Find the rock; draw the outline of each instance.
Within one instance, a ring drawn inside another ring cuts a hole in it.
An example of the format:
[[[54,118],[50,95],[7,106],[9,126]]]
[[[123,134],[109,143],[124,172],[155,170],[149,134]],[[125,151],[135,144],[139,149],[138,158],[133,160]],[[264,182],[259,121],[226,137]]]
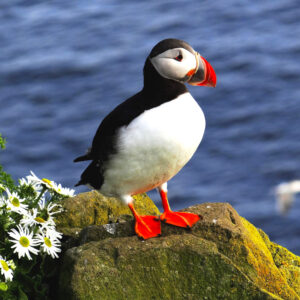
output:
[[[193,206],[185,210],[203,215],[203,220],[195,225],[193,229],[189,230],[164,224],[162,226],[162,237],[141,241],[134,235],[133,228],[134,221],[130,218],[121,218],[120,222],[99,226],[95,225],[89,226],[81,231],[78,238],[78,246],[68,249],[64,255],[59,280],[59,299],[94,299],[217,299],[300,299],[300,258],[278,245],[271,242],[263,231],[257,229],[246,220],[239,216],[235,210],[227,203],[210,203]],[[75,226],[79,224],[74,221]]]
[[[123,215],[132,215],[127,205],[115,198],[108,198],[96,191],[91,192],[83,193],[71,198],[65,199],[62,203],[64,210],[64,212],[58,215],[56,219],[57,229],[68,236],[77,236],[81,229],[90,225],[98,225],[107,224],[111,222],[115,222]],[[141,214],[146,214],[159,215],[159,211],[150,198],[145,194],[143,194],[134,196],[136,210]]]

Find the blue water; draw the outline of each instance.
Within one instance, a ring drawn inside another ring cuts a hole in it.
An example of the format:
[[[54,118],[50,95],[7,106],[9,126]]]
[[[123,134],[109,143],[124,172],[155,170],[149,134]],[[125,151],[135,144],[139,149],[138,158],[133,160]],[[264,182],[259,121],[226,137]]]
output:
[[[0,2],[0,131],[7,139],[7,150],[1,152],[0,162],[15,179],[25,176],[32,170],[39,176],[49,178],[71,188],[76,183],[85,165],[72,163],[73,158],[85,153],[102,118],[119,103],[138,91],[142,86],[142,70],[145,59],[152,47],[160,40],[169,37],[184,39],[202,54],[213,66],[218,76],[218,88],[190,87],[190,91],[199,102],[206,115],[207,127],[204,138],[197,152],[185,168],[169,182],[170,205],[176,209],[203,202],[229,202],[240,214],[265,231],[271,239],[300,255],[300,201],[296,201],[290,214],[284,218],[277,214],[272,189],[281,182],[300,178],[300,136],[299,132],[300,100],[300,4],[298,0],[272,1],[240,1],[234,0],[220,1],[118,1],[114,0],[92,1],[32,1],[11,0]],[[159,197],[154,193],[150,194],[159,205]],[[85,191],[85,187],[75,190],[79,192]]]

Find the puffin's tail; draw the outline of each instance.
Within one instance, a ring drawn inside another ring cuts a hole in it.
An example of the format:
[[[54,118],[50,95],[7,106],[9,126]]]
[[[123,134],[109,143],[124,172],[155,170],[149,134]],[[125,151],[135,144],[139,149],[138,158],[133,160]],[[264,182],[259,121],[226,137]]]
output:
[[[97,190],[99,190],[101,187],[103,183],[103,177],[101,167],[98,161],[92,161],[90,164],[81,175],[81,179],[79,181],[75,186],[84,185],[88,185]]]

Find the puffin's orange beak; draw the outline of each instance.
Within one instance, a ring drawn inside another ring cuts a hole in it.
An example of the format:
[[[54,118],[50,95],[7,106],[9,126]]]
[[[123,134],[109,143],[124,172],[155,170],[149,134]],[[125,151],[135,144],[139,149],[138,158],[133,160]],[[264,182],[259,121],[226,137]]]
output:
[[[214,70],[208,61],[197,53],[196,57],[197,59],[197,66],[194,72],[194,73],[188,81],[188,83],[192,85],[201,86],[216,87],[217,77],[216,79],[216,74]]]

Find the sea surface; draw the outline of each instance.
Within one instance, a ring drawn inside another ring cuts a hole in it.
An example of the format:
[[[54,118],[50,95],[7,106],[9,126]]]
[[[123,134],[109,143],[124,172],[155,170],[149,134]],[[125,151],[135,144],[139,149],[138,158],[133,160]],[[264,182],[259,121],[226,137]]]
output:
[[[0,152],[0,162],[15,179],[27,176],[32,169],[39,177],[45,177],[73,188],[87,163],[72,163],[74,158],[84,153],[90,145],[96,130],[103,117],[117,105],[141,89],[143,82],[142,70],[146,57],[157,42],[165,38],[173,37],[187,41],[211,63],[217,73],[218,81],[217,88],[188,87],[201,106],[206,116],[207,126],[204,138],[193,158],[180,173],[169,182],[169,192],[171,207],[177,209],[204,202],[228,202],[244,217],[267,233],[271,239],[300,255],[300,200],[298,196],[289,214],[284,217],[277,212],[275,204],[274,187],[279,183],[300,178],[300,4],[299,0],[247,1],[230,0],[224,1],[126,1],[122,0],[82,1],[46,1],[10,0],[0,2],[0,132],[7,138],[7,149]],[[161,208],[158,195],[151,191],[150,195]],[[86,187],[79,187],[76,192],[86,191]]]

